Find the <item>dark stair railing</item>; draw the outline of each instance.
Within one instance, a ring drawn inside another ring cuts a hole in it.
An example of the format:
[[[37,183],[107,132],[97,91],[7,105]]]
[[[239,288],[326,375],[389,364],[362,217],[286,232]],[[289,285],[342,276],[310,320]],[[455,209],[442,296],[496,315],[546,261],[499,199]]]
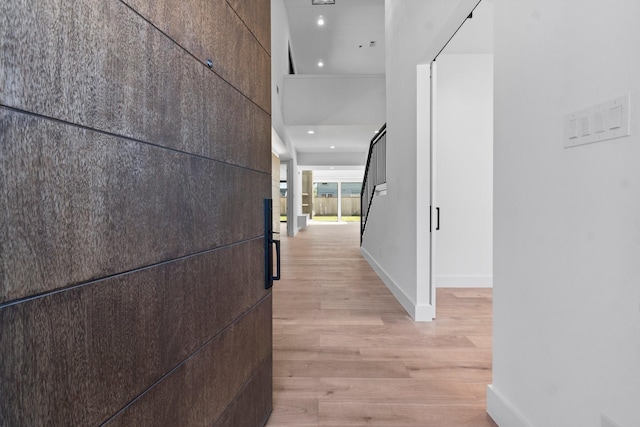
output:
[[[371,140],[364,175],[361,193],[361,224],[360,243],[362,243],[370,208],[377,186],[386,182],[386,123],[380,129],[375,137]]]

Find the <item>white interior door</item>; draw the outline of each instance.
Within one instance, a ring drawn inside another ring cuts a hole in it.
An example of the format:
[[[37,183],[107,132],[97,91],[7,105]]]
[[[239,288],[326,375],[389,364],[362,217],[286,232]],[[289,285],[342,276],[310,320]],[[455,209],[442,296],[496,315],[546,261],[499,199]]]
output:
[[[437,235],[440,227],[440,208],[437,204],[437,187],[436,183],[437,173],[437,144],[437,122],[436,117],[437,111],[436,107],[437,97],[437,65],[435,60],[430,63],[430,158],[430,237],[429,246],[430,244],[429,275],[430,303],[434,308],[434,315],[435,315],[436,299],[436,251]]]
[[[492,263],[493,241],[493,119],[493,4],[485,1],[480,3],[443,50],[431,64],[430,113],[430,198],[432,225],[430,236],[430,280],[432,293],[439,287],[491,287],[493,279]]]

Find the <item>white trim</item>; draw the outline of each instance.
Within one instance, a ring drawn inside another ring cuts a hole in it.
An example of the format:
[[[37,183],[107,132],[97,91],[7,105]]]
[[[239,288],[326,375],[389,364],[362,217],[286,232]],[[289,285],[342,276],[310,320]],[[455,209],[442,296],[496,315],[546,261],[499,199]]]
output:
[[[413,317],[415,321],[426,322],[432,322],[435,318],[435,306],[428,304],[420,304],[415,307],[415,314]]]
[[[440,276],[436,276],[435,280],[437,288],[493,288],[493,276],[464,276],[442,275]]]
[[[496,389],[493,384],[487,385],[487,412],[492,419],[501,427],[533,427],[514,406],[501,394]]]
[[[362,246],[361,249],[361,253],[398,301],[412,318],[416,321],[433,321],[435,312],[433,305],[416,305],[411,299],[395,282],[386,272]]]
[[[299,230],[305,230],[309,222],[309,214],[300,214],[302,215],[297,215],[297,229]]]

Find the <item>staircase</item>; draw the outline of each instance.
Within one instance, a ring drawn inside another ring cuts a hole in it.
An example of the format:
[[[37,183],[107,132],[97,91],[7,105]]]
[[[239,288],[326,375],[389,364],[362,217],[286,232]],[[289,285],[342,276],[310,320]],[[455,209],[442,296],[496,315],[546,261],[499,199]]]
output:
[[[386,183],[386,124],[384,124],[377,133],[375,137],[371,140],[366,165],[361,193],[361,216],[360,239],[361,245],[364,234],[370,209],[374,196],[381,186]]]

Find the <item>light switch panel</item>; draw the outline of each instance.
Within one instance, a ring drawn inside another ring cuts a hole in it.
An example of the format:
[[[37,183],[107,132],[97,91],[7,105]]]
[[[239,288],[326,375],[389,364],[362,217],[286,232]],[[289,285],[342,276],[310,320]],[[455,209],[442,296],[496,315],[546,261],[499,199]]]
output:
[[[578,123],[578,119],[574,117],[574,119],[569,120],[568,126],[569,124],[568,134],[570,139],[574,139],[579,137]]]
[[[605,131],[605,127],[604,112],[602,111],[598,111],[594,113],[593,113],[591,117],[591,121],[593,124],[593,129],[594,133],[600,133]]]
[[[618,105],[613,107],[608,110],[608,118],[607,123],[609,129],[616,129],[621,127],[622,110],[622,106]]]
[[[589,117],[587,116],[582,116],[584,117],[580,117],[580,127],[581,131],[580,136],[585,137],[589,135],[590,135],[590,126]]]
[[[626,95],[567,114],[564,121],[565,124],[564,147],[568,148],[581,145],[605,141],[630,135],[629,116],[630,118],[630,95]]]

